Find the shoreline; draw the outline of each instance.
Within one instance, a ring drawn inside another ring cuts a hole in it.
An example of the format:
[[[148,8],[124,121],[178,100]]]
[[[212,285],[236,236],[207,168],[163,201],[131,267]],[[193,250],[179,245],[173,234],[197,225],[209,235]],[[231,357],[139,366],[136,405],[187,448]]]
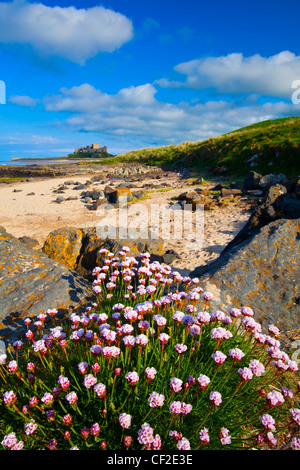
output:
[[[165,171],[157,168],[148,169],[149,173],[143,173],[129,177],[132,183],[126,183],[126,175],[117,174],[116,168],[99,166],[96,169],[84,164],[84,171],[80,173],[80,166],[74,167],[67,165],[71,171],[66,174],[54,174],[49,177],[45,174],[0,184],[0,197],[3,202],[0,212],[0,225],[17,238],[30,237],[38,242],[34,248],[40,250],[50,232],[57,229],[69,227],[82,228],[96,227],[99,223],[99,211],[91,210],[91,205],[84,202],[81,190],[75,190],[75,183],[84,184],[88,181],[87,190],[103,191],[106,185],[114,187],[124,184],[128,184],[132,187],[131,191],[143,191],[147,194],[146,198],[136,202],[144,205],[148,211],[151,204],[174,204],[179,194],[192,190],[200,185],[193,184],[178,172]],[[192,257],[185,240],[177,239],[173,234],[164,244],[164,251],[173,250],[181,257],[172,262],[171,267],[187,274],[197,267],[206,265],[218,257],[221,252],[242,228],[249,218],[251,208],[248,201],[231,202],[227,207],[205,211],[204,218],[204,239],[203,246],[194,251]],[[200,188],[211,188],[218,182],[216,177],[213,182],[202,184]],[[63,200],[60,204],[56,201],[57,196],[62,196]]]

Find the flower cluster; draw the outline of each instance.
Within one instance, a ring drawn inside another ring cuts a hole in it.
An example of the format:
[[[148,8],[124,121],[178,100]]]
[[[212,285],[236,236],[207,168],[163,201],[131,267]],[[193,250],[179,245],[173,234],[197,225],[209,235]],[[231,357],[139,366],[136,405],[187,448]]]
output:
[[[62,319],[58,319],[56,309],[50,309],[35,319],[25,318],[26,332],[22,340],[15,341],[5,354],[0,354],[0,382],[1,386],[0,421],[2,431],[1,444],[5,449],[119,449],[147,450],[176,449],[182,451],[199,448],[220,449],[226,446],[234,449],[257,448],[276,448],[283,421],[300,427],[300,418],[298,366],[281,347],[278,327],[269,324],[266,334],[255,318],[255,313],[249,305],[223,312],[213,303],[213,294],[200,288],[198,278],[184,277],[166,265],[152,260],[147,252],[136,257],[129,256],[129,248],[124,247],[116,254],[101,248],[102,265],[94,269],[93,290],[97,300]],[[295,435],[289,447],[296,450],[300,448],[300,437]]]

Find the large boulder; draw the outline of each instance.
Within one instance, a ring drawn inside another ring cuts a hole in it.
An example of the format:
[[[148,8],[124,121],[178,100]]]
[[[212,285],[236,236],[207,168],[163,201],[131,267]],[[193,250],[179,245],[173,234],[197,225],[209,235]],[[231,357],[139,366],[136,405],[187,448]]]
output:
[[[109,202],[115,204],[120,204],[128,202],[132,199],[132,195],[131,191],[128,187],[124,186],[121,186],[107,193],[106,196]]]
[[[74,227],[69,227],[58,229],[50,233],[47,238],[42,249],[45,254],[55,261],[60,263],[72,269],[85,278],[92,278],[92,271],[100,262],[99,249],[105,248],[114,253],[120,251],[124,245],[128,246],[130,250],[129,255],[134,257],[143,252],[147,252],[151,255],[153,260],[158,259],[163,255],[164,243],[163,239],[144,239],[140,238],[132,239],[121,239],[116,233],[116,239],[101,236],[96,227],[78,229]]]
[[[72,227],[68,227],[66,228],[58,229],[53,231],[48,235],[44,244],[42,250],[47,256],[53,259],[58,262],[62,263],[71,269],[76,269],[78,259],[80,255],[84,234],[82,230]]]
[[[37,315],[46,311],[51,308],[57,309],[61,314],[77,308],[92,298],[91,285],[74,271],[51,259],[45,254],[39,251],[35,251],[7,232],[1,226],[0,231],[0,339],[12,341],[24,333],[24,317]]]
[[[240,307],[244,305],[250,305],[255,312],[255,316],[265,327],[271,323],[275,324],[284,331],[300,328],[300,273],[299,269],[300,255],[300,219],[280,219],[266,225],[250,238],[224,252],[214,261],[205,268],[197,268],[189,275],[199,277],[201,286],[214,294],[214,307],[226,311],[232,307]]]

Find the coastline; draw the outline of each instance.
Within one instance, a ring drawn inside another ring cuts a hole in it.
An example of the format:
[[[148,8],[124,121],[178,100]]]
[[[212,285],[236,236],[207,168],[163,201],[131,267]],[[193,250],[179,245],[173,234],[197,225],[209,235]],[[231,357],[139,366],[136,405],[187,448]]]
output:
[[[127,177],[132,183],[126,182],[126,176],[121,174],[124,167],[97,165],[77,165],[67,164],[48,167],[42,166],[19,166],[15,167],[20,179],[0,184],[0,197],[3,202],[0,212],[0,225],[17,238],[24,237],[30,237],[37,241],[35,249],[41,249],[49,233],[54,230],[67,227],[86,228],[95,227],[100,223],[99,211],[91,209],[91,205],[84,202],[81,191],[75,190],[75,183],[87,184],[88,190],[103,191],[107,185],[114,187],[125,184],[130,185],[133,191],[146,191],[147,197],[137,202],[144,205],[147,210],[153,204],[174,204],[181,193],[192,190],[200,185],[191,185],[191,181],[177,172],[169,172],[160,168],[155,169],[139,168],[140,174],[133,177]],[[249,218],[250,205],[248,201],[238,201],[232,202],[223,208],[216,208],[205,212],[204,219],[204,244],[191,255],[185,240],[176,240],[171,232],[171,238],[164,243],[164,251],[173,250],[180,255],[180,259],[173,260],[172,267],[187,274],[197,266],[204,266],[218,257],[220,253],[242,228]],[[217,183],[214,181],[201,186],[211,188]],[[58,195],[64,199],[61,203],[56,202]],[[0,166],[0,180],[2,175]],[[10,175],[14,174],[12,169]]]

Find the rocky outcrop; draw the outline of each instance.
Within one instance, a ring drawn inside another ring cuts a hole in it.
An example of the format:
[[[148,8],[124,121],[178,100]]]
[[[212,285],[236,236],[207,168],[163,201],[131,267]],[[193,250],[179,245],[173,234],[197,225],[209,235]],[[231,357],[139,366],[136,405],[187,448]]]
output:
[[[214,307],[227,310],[232,307],[240,307],[244,305],[250,305],[255,312],[255,317],[265,326],[270,323],[274,323],[281,329],[285,331],[296,328],[300,328],[300,273],[299,269],[300,255],[300,219],[280,219],[263,226],[251,237],[223,252],[220,257],[211,263],[205,268],[197,268],[189,275],[199,277],[201,287],[214,293]]]
[[[84,229],[69,227],[52,231],[48,236],[42,250],[48,256],[52,259],[69,267],[74,270],[83,277],[90,278],[93,268],[98,265],[100,261],[99,250],[105,248],[114,253],[120,251],[124,245],[128,246],[130,249],[129,255],[137,257],[140,252],[148,252],[152,257],[152,259],[162,259],[164,244],[163,240],[160,238],[156,240],[134,239],[125,239],[115,238],[117,239],[102,238],[95,227]]]
[[[23,317],[34,316],[51,308],[55,308],[63,314],[73,308],[78,308],[82,302],[87,301],[92,297],[91,285],[74,271],[51,259],[45,254],[34,250],[8,233],[1,226],[0,231],[0,339],[13,341],[24,332]]]

